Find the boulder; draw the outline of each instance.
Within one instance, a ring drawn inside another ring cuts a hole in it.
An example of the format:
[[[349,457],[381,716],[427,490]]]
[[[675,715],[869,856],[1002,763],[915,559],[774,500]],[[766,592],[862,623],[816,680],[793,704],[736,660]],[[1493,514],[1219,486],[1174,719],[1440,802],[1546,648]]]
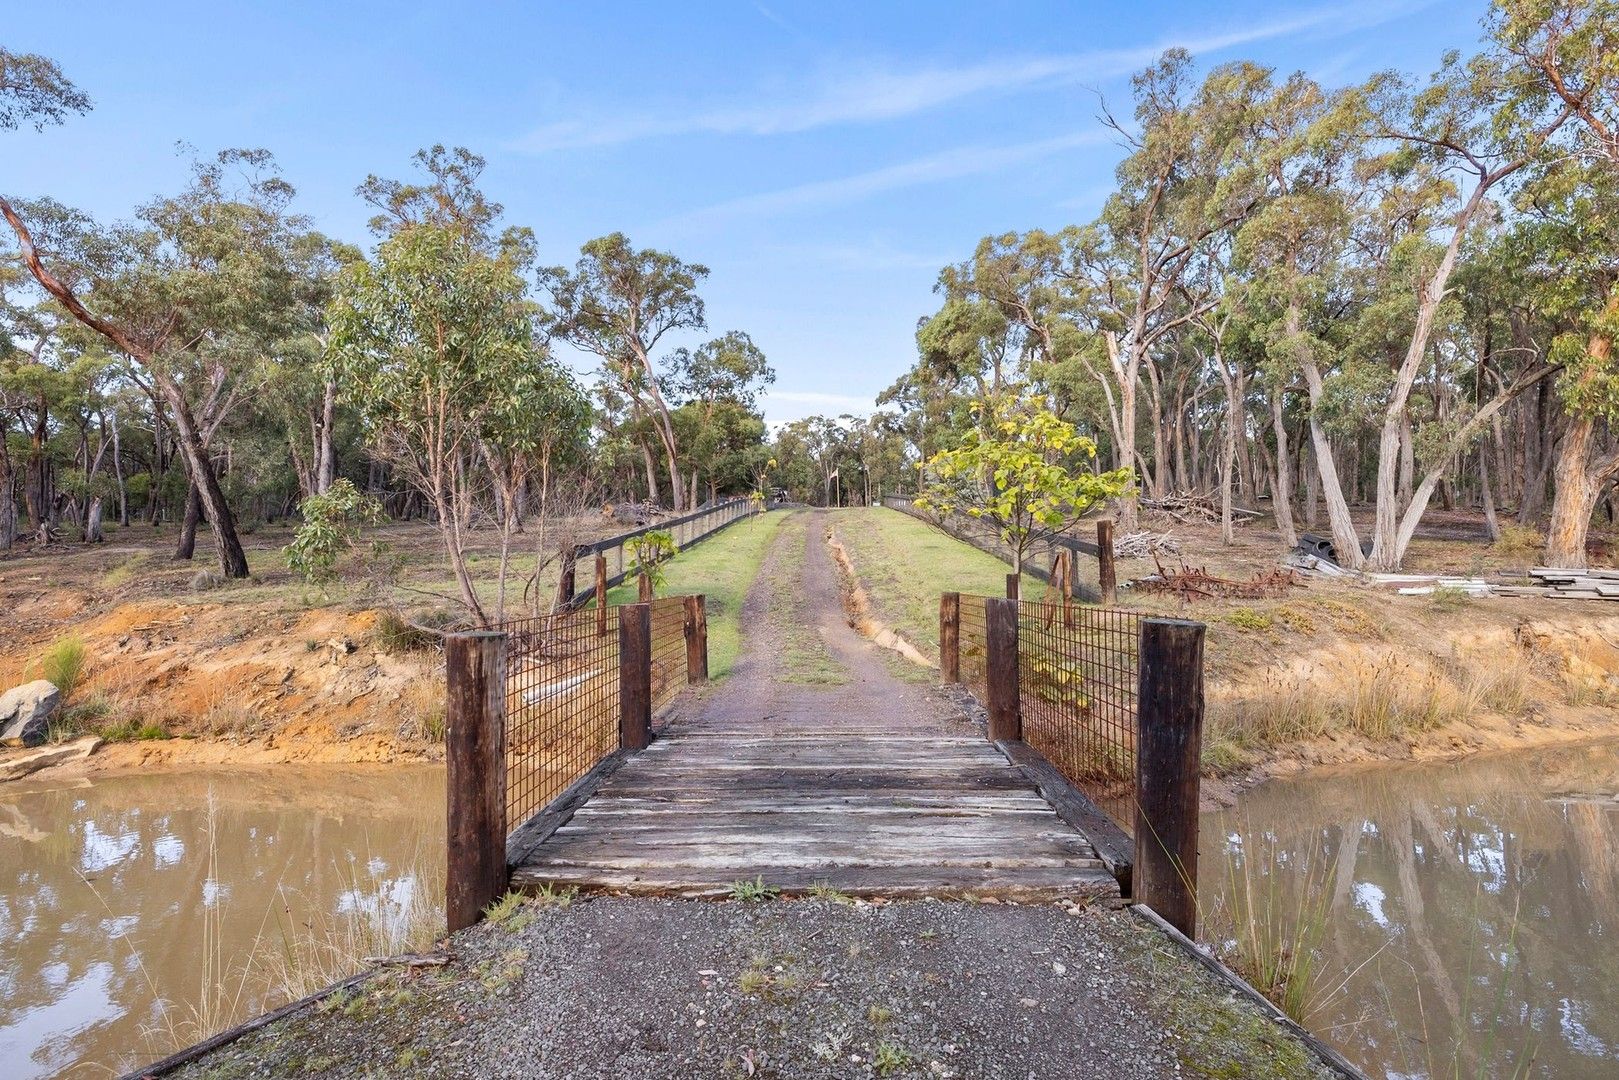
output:
[[[44,679],[13,688],[0,696],[0,745],[37,747],[46,741],[48,722],[61,700],[61,693],[55,685]]]

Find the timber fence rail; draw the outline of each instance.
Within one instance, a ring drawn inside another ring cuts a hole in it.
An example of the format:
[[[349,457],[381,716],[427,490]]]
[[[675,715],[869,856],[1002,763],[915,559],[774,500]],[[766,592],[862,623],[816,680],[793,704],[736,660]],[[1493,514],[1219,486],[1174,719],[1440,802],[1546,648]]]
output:
[[[587,793],[582,790],[626,752],[645,748],[652,736],[652,715],[687,685],[707,680],[706,607],[703,596],[670,596],[646,602],[510,620],[488,631],[451,635],[447,641],[448,922],[452,931],[468,926],[506,889],[511,855],[541,841]]]
[[[1128,891],[1189,935],[1195,927],[1196,856],[1203,690],[1203,624],[1076,604],[945,593],[940,600],[941,676],[964,686],[988,712],[987,735],[1030,772],[1061,812],[1064,802]]]
[[[669,533],[681,550],[707,538],[736,522],[760,512],[759,505],[747,497],[724,500],[686,515],[654,523],[576,547],[564,560],[557,595],[559,605],[571,609],[583,606],[599,591],[604,591],[626,580],[634,571],[634,543],[649,533],[660,531]],[[592,575],[580,586],[580,572]]]

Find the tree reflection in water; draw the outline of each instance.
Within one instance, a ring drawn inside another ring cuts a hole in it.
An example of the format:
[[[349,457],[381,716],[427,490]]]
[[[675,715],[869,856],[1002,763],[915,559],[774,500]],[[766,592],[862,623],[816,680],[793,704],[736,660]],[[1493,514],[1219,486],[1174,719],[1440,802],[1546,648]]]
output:
[[[1311,1020],[1313,1026],[1372,1075],[1614,1077],[1619,1068],[1619,744],[1479,758],[1455,764],[1392,765],[1346,774],[1269,782],[1242,796],[1236,808],[1204,816],[1202,904],[1211,909],[1233,885],[1226,863],[1241,867],[1244,853],[1275,852],[1275,865],[1238,873],[1279,873],[1283,890],[1304,879],[1297,865],[1311,856],[1330,863],[1332,896],[1322,949],[1329,983],[1363,965],[1334,1003]]]
[[[300,768],[279,765],[268,769],[213,769],[10,786],[0,789],[0,1057],[6,1077],[50,1076],[84,1064],[120,1072],[167,1050],[143,1037],[143,1030],[169,1027],[153,989],[182,1016],[191,1015],[212,955],[223,959],[225,981],[237,983],[256,941],[278,948],[277,918],[296,926],[315,925],[347,906],[370,905],[383,915],[444,857],[443,770],[420,766]],[[252,1016],[266,1004],[263,980],[253,979],[235,1011]],[[384,896],[355,896],[356,880],[374,885]],[[209,843],[210,802],[214,808],[214,844]],[[218,950],[207,940],[218,931]]]

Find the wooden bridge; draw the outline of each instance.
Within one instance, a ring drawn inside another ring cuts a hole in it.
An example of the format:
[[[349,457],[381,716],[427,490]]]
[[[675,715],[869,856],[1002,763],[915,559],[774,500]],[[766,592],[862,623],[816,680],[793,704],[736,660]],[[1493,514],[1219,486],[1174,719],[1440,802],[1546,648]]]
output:
[[[973,694],[899,677],[890,659],[847,627],[834,569],[823,545],[810,542],[799,578],[782,582],[766,572],[742,615],[749,642],[737,667],[719,686],[681,687],[706,682],[706,627],[697,598],[582,612],[506,634],[457,636],[449,646],[450,925],[457,930],[508,888],[563,887],[678,896],[724,896],[746,881],[789,893],[965,896],[1031,900],[1122,895],[1138,861],[1181,906],[1165,916],[1191,925],[1185,883],[1195,879],[1196,731],[1201,709],[1201,626],[1196,627],[1197,656],[1143,667],[1143,705],[1174,738],[1142,751],[1172,771],[1135,795],[1143,811],[1162,804],[1154,831],[1164,842],[1138,860],[1127,836],[1053,761],[1079,761],[1069,745],[1104,738],[1102,670],[1125,674],[1132,722],[1137,692],[1133,636],[1129,666],[1113,656],[1084,676],[1086,620],[1012,600],[948,596],[941,602],[943,673]],[[819,681],[801,681],[782,664],[780,636],[802,636],[796,649],[821,649]],[[1029,680],[1065,664],[1089,680],[1077,706]],[[583,743],[605,748],[565,786],[535,782]],[[988,708],[988,728],[971,720],[975,698]],[[1023,739],[1023,701],[1037,726]],[[605,716],[616,728],[610,745],[598,730]],[[666,703],[654,738],[654,702]],[[1020,626],[1028,655],[1018,661]],[[1125,738],[1134,757],[1138,734]]]

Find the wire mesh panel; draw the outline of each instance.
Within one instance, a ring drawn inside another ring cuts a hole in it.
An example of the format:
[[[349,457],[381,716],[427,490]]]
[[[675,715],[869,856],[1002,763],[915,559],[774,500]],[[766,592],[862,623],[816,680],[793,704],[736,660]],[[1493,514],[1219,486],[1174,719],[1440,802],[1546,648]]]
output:
[[[1019,604],[1018,668],[1023,737],[1127,832],[1133,830],[1137,708],[1137,664],[1141,614],[1133,612],[1053,602],[1023,601]]]
[[[595,610],[584,610],[509,621],[500,627],[508,634],[506,716],[507,826],[515,829],[619,747],[619,644],[617,608],[609,609],[606,633],[598,633]]]
[[[587,566],[598,552],[606,559],[609,587],[627,579],[635,567],[635,543],[651,531],[668,532],[680,548],[685,548],[758,511],[757,505],[749,498],[733,498],[679,518],[671,519],[582,545],[576,551],[575,558]],[[585,602],[595,583],[591,581],[575,594],[575,603]]]
[[[673,596],[653,600],[651,607],[651,691],[653,708],[657,709],[687,685],[687,661],[685,631],[685,597]]]
[[[962,594],[959,603],[959,625],[958,638],[959,672],[961,682],[980,703],[987,703],[987,685],[986,680],[987,646],[985,597]]]

